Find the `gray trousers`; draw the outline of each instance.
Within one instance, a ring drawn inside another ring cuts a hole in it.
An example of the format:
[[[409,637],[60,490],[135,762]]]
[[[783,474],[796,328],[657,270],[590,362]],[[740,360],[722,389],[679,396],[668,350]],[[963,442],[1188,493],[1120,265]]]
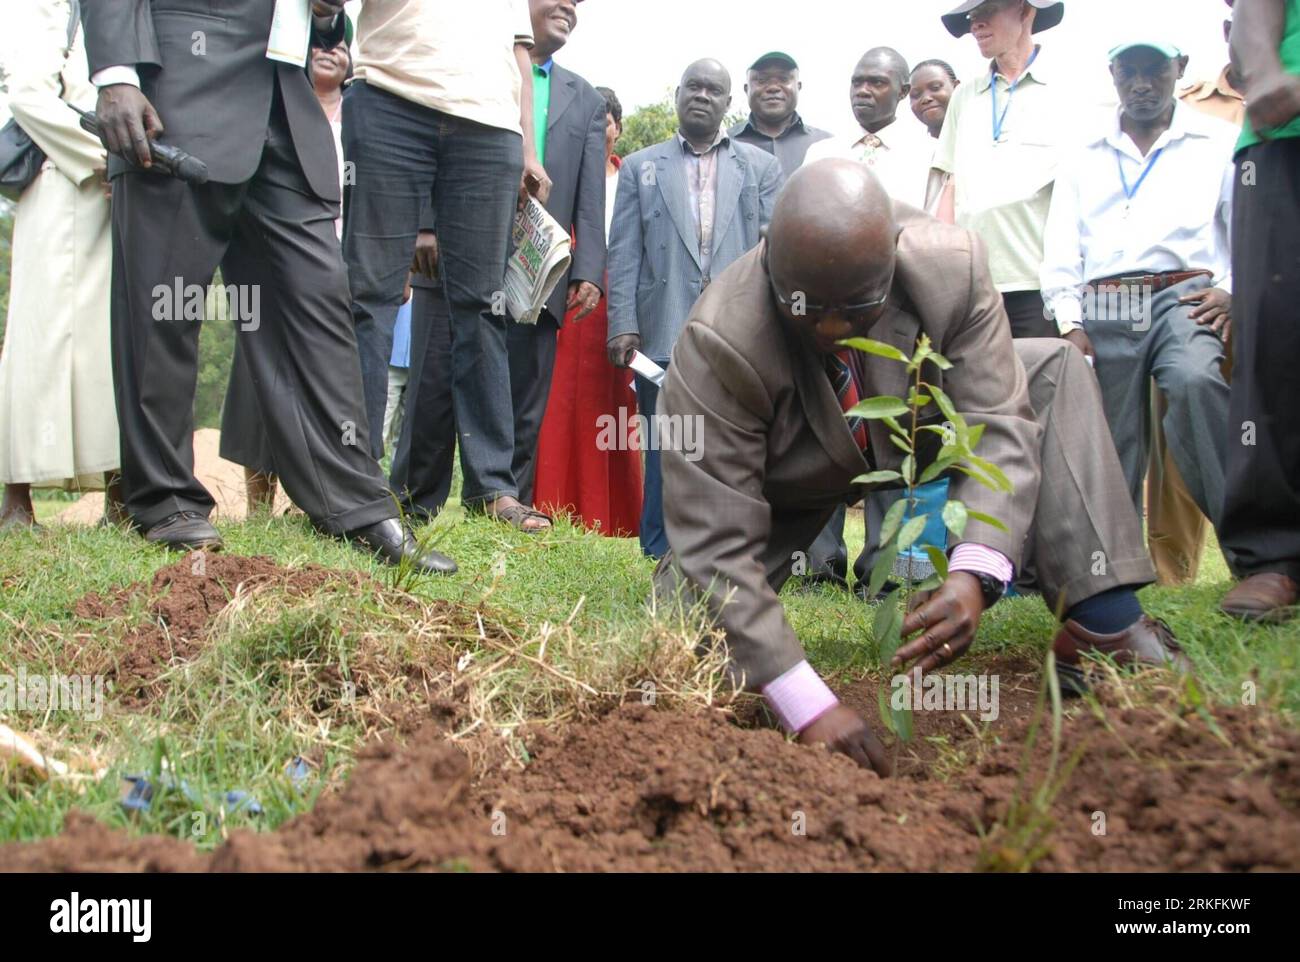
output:
[[[1221,372],[1225,346],[1217,335],[1188,316],[1192,306],[1178,303],[1178,298],[1210,287],[1209,277],[1196,277],[1153,295],[1148,311],[1138,311],[1100,294],[1084,326],[1096,352],[1095,372],[1100,386],[1106,416],[1133,503],[1141,512],[1143,485],[1151,446],[1150,383],[1152,378],[1168,400],[1163,422],[1168,448],[1198,508],[1218,527],[1224,494],[1229,388]]]

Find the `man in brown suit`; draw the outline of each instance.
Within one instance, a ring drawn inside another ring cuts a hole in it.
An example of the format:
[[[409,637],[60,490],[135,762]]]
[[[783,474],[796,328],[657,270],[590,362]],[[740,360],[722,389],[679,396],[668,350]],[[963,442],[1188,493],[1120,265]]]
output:
[[[1095,381],[1081,354],[1059,339],[1012,340],[1002,300],[991,280],[983,243],[976,234],[937,221],[888,197],[872,173],[851,161],[824,159],[795,173],[777,203],[767,240],[724,272],[697,301],[676,346],[662,393],[661,413],[679,425],[693,419],[695,447],[662,451],[669,553],[655,574],[660,597],[703,591],[725,635],[734,670],[748,688],[762,691],[781,722],[803,742],[827,744],[882,772],[888,767],[882,748],[861,718],[838,702],[808,663],[777,597],[795,561],[838,505],[862,496],[853,478],[878,470],[898,470],[902,459],[880,421],[854,424],[843,413],[856,397],[907,394],[906,368],[893,360],[841,351],[840,339],[869,335],[910,355],[922,333],[954,366],[945,372],[927,366],[927,378],[944,390],[971,424],[985,426],[979,454],[1001,467],[1014,486],[1011,493],[991,491],[959,472],[952,477],[951,497],[1006,524],[1006,532],[974,519],[950,548],[950,576],[903,623],[906,638],[894,662],[930,671],[952,662],[971,645],[983,610],[999,598],[1018,563],[1034,566],[1047,605],[1065,620],[1054,644],[1065,682],[1076,681],[1081,653],[1107,652],[1123,663],[1187,665],[1168,629],[1143,613],[1134,592],[1155,578],[1115,452],[1094,440],[1105,435],[1105,421]],[[935,457],[939,435],[923,432],[936,445],[918,456],[918,470]],[[924,408],[921,424],[942,424],[940,412]]]

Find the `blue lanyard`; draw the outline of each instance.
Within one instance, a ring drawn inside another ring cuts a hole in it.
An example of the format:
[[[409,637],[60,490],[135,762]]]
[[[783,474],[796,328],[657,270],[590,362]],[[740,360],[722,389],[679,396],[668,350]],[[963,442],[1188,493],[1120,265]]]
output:
[[[1164,146],[1154,153],[1136,183],[1130,188],[1123,168],[1123,154],[1118,148],[1114,148],[1117,159],[1121,181],[1127,200],[1131,202],[1165,149]]]
[[[1036,47],[1020,76],[1009,86],[1007,103],[999,115],[997,107],[997,65],[995,61],[991,68],[992,118],[993,137],[994,143],[1000,142],[1006,117],[1010,109],[1012,96],[1036,59],[1041,47]]]

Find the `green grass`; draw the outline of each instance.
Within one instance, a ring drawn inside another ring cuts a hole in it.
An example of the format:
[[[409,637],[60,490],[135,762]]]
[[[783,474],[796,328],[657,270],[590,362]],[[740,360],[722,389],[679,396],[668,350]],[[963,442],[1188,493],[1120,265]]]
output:
[[[562,522],[543,537],[524,536],[485,518],[468,518],[454,505],[435,525],[436,544],[462,565],[455,577],[419,579],[409,589],[417,604],[406,608],[392,599],[393,574],[347,546],[316,535],[303,518],[259,519],[222,527],[227,553],[270,556],[284,566],[313,564],[371,572],[375,588],[335,587],[301,599],[257,595],[231,608],[201,655],[166,678],[165,694],[146,711],[127,711],[111,704],[100,721],[68,713],[8,716],[7,725],[46,737],[52,754],[88,753],[109,770],[103,779],[43,784],[0,773],[0,841],[56,834],[67,811],[79,807],[114,825],[184,836],[210,848],[232,826],[270,827],[309,807],[320,791],[346,777],[357,744],[376,727],[374,714],[338,705],[339,692],[324,692],[322,677],[348,677],[361,657],[392,666],[432,659],[440,643],[485,670],[477,682],[483,716],[504,729],[524,718],[560,715],[575,687],[563,672],[579,670],[602,697],[637,676],[680,681],[685,671],[665,640],[685,636],[654,620],[647,607],[652,563],[641,556],[635,541],[602,538]],[[42,533],[18,532],[0,536],[0,664],[4,671],[67,671],[70,654],[80,644],[116,651],[131,614],[119,626],[77,622],[71,610],[79,597],[148,579],[173,559],[134,535],[103,529],[48,525]],[[1245,682],[1254,682],[1257,700],[1293,716],[1300,710],[1300,626],[1241,626],[1216,611],[1229,580],[1218,550],[1210,548],[1198,584],[1182,589],[1149,588],[1142,595],[1148,610],[1168,621],[1195,662],[1204,689],[1215,702],[1240,702]],[[820,587],[783,594],[788,615],[816,667],[830,675],[855,678],[878,668],[869,632],[873,609],[841,591]],[[1037,598],[1004,600],[984,620],[974,652],[1043,655],[1055,622]],[[118,804],[125,772],[161,772],[164,761],[172,778],[186,782],[193,799],[175,791],[157,799],[150,812],[126,814]],[[434,614],[439,599],[479,609],[508,628],[507,642],[480,644]],[[253,792],[266,813],[220,817],[218,800],[230,788]],[[297,754],[310,757],[314,775],[300,793],[285,776],[285,764]],[[851,515],[847,539],[854,554],[863,540],[861,515]],[[542,639],[549,638],[545,672],[534,667]],[[38,509],[62,509],[63,502],[38,501]]]

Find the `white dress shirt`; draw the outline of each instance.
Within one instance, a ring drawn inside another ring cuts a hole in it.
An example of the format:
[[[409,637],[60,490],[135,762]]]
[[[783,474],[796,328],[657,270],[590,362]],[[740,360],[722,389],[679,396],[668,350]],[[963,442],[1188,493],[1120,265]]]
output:
[[[1040,287],[1063,333],[1082,326],[1084,285],[1098,279],[1126,275],[1209,269],[1215,286],[1231,292],[1229,235],[1234,172],[1232,157],[1238,131],[1231,126],[1176,103],[1171,124],[1143,158],[1131,137],[1121,131],[1118,110],[1106,134],[1087,143],[1059,169],[1047,224]]]
[[[855,160],[865,164],[876,174],[891,198],[923,209],[927,184],[935,146],[925,127],[910,116],[897,116],[892,123],[873,134],[859,128],[850,134],[837,136],[814,143],[809,147],[804,161],[805,165],[825,158],[842,158]]]

